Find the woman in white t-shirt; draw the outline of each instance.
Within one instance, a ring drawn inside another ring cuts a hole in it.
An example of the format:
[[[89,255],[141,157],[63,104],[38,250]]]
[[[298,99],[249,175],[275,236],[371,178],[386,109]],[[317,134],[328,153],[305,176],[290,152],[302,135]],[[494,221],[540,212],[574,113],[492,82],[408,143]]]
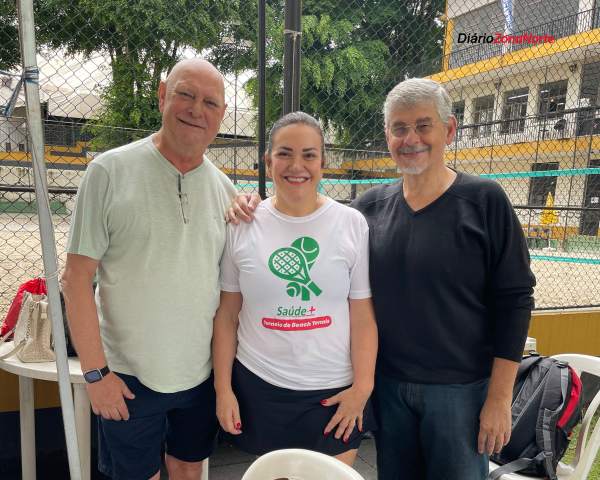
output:
[[[369,398],[372,390],[377,346],[377,333],[371,301],[368,266],[368,225],[359,212],[318,193],[324,161],[324,138],[319,123],[304,112],[293,112],[276,121],[271,131],[268,152],[265,156],[268,172],[275,185],[275,196],[263,201],[256,209],[252,223],[228,227],[226,245],[221,264],[221,302],[214,321],[213,355],[218,418],[221,425],[238,447],[255,455],[282,448],[305,448],[333,455],[352,465],[364,431],[375,429]]]

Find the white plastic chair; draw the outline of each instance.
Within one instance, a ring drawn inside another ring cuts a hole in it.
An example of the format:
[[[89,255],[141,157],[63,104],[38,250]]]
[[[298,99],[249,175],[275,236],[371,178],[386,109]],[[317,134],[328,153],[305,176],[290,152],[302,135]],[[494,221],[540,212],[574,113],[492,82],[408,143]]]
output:
[[[207,458],[202,462],[203,466],[202,464],[203,469],[202,472],[201,480],[209,480],[209,459]]]
[[[575,455],[571,463],[567,466],[560,461],[557,471],[558,480],[586,480],[596,457],[600,449],[600,420],[595,426],[590,434],[592,420],[600,405],[600,392],[598,392],[589,405],[585,414],[577,439]],[[559,354],[552,357],[562,361],[568,362],[580,375],[584,372],[600,377],[600,358],[588,355],[574,354]],[[514,473],[501,476],[500,480],[514,480],[539,479],[539,477],[534,477]],[[490,461],[490,471],[494,470],[500,466]]]
[[[268,453],[258,458],[248,469],[241,480],[278,480],[282,479],[297,480],[365,480],[362,476],[351,467],[332,457],[324,454],[308,450],[298,449],[284,449]]]

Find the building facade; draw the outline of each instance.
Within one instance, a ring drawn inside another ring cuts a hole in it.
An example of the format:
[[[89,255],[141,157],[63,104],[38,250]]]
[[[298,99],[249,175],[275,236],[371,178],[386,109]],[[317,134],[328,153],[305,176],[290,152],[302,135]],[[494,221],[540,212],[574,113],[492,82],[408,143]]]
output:
[[[467,2],[447,0],[447,25],[441,70],[429,76],[443,83],[452,97],[454,113],[459,123],[457,138],[448,154],[447,162],[462,170],[487,175],[500,181],[509,195],[529,236],[544,236],[565,241],[572,236],[598,236],[600,217],[600,89],[600,0],[480,0]]]

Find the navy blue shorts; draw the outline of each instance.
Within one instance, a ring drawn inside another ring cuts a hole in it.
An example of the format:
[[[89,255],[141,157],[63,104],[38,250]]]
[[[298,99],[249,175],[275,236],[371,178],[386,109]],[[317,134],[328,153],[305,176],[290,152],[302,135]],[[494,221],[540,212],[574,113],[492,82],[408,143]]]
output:
[[[141,384],[136,377],[117,373],[136,397],[132,400],[125,399],[130,415],[129,421],[116,421],[100,418],[99,426],[98,467],[101,472],[115,480],[147,480],[160,470],[162,448],[170,455],[182,461],[193,462],[201,461],[211,455],[215,446],[218,427],[215,411],[215,396],[212,374],[205,382],[191,389],[174,393],[162,393],[154,391]]]
[[[326,407],[320,404],[321,400],[328,398],[349,387],[319,390],[292,390],[275,386],[261,379],[236,360],[233,365],[232,378],[232,385],[239,404],[243,433],[239,435],[226,435],[231,442],[239,448],[249,453],[259,455],[278,449],[291,448],[309,449],[330,455],[337,455],[359,447],[363,434],[355,427],[347,443],[334,438],[335,429],[327,436],[323,436],[324,429],[337,410],[337,405]],[[375,430],[376,426],[370,400],[366,404],[363,416],[363,431]]]

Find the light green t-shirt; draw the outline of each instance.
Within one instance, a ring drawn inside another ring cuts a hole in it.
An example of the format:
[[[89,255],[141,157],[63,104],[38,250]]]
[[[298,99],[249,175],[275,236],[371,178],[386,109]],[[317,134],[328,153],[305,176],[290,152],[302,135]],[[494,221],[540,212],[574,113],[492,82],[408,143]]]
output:
[[[192,388],[208,378],[211,370],[211,354],[212,322],[219,300],[219,263],[224,247],[226,227],[224,213],[235,193],[235,186],[206,157],[199,167],[183,175],[159,153],[151,138],[147,138],[107,152],[90,163],[80,186],[72,219],[68,252],[87,256],[99,261],[96,301],[100,322],[101,335],[109,366],[114,371],[136,376],[146,386],[156,391],[168,393]]]

